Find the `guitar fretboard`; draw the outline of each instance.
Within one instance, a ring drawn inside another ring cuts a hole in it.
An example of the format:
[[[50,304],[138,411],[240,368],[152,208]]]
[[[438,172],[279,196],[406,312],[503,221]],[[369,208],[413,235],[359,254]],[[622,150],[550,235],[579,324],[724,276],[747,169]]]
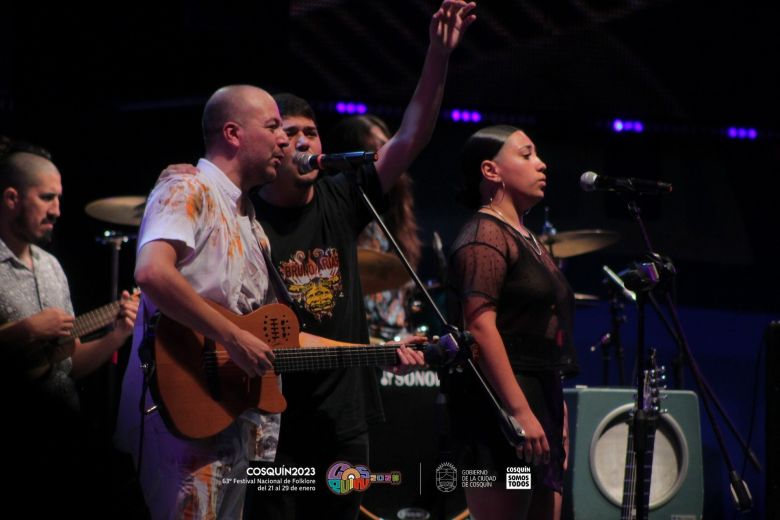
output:
[[[397,361],[396,351],[399,346],[388,346],[369,345],[361,346],[309,347],[290,349],[274,349],[275,358],[274,363],[274,370],[280,373],[313,370],[319,370],[363,366],[377,366],[394,365]]]
[[[115,321],[118,315],[120,306],[120,302],[117,301],[103,306],[86,313],[77,317],[71,334],[75,338],[79,338],[103,328]]]
[[[626,461],[625,475],[622,506],[621,511],[621,520],[633,520],[637,519],[636,512],[636,495],[637,475],[639,474],[640,481],[642,488],[642,499],[645,511],[648,510],[650,498],[650,480],[652,475],[653,449],[655,437],[655,429],[653,428],[646,434],[646,444],[650,448],[645,454],[645,458],[641,474],[636,471],[636,456],[634,446],[634,437],[632,431],[633,428],[629,428]]]

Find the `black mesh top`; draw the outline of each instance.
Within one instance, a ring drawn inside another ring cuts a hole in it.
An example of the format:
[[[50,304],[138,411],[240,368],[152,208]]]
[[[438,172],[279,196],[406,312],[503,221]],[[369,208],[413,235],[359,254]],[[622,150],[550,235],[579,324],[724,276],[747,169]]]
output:
[[[461,302],[476,298],[478,305],[496,309],[497,327],[504,341],[512,367],[516,371],[560,369],[564,374],[572,374],[578,371],[572,339],[574,304],[573,291],[546,249],[497,218],[485,213],[476,213],[462,229],[453,246],[450,261],[449,288],[454,295],[453,316],[455,323],[463,324]]]

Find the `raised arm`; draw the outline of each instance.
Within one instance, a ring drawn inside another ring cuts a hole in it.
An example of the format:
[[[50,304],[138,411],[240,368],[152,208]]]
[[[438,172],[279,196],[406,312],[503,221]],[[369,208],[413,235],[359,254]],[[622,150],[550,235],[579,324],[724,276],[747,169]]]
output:
[[[432,18],[429,30],[430,41],[420,78],[414,93],[406,109],[399,129],[378,152],[379,156],[376,166],[383,192],[387,192],[395,183],[402,172],[406,171],[413,161],[430,140],[440,111],[450,54],[459,45],[465,31],[477,17],[470,13],[477,5],[473,2],[467,3],[460,0],[445,0]]]

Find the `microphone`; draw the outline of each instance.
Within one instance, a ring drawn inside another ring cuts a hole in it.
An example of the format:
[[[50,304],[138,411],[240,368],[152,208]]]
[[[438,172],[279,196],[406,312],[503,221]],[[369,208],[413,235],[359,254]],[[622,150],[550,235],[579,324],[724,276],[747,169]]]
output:
[[[437,231],[433,231],[432,247],[435,253],[437,260],[439,269],[439,273],[441,280],[442,284],[444,284],[447,278],[447,260],[443,250],[443,244],[440,236]]]
[[[668,193],[672,191],[672,185],[665,182],[634,178],[626,178],[610,177],[599,175],[591,171],[587,171],[580,176],[580,186],[584,191],[589,192],[597,190],[623,192],[642,194],[647,194]]]
[[[297,166],[300,172],[305,174],[316,169],[329,169],[345,171],[357,170],[361,165],[377,161],[378,156],[376,152],[357,151],[352,152],[333,154],[322,154],[318,155],[301,152],[296,152],[293,157],[293,161]]]

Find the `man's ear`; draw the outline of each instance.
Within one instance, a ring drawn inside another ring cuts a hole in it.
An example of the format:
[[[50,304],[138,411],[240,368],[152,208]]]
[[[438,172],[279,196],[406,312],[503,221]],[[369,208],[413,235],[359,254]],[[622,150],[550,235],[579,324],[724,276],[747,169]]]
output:
[[[14,210],[19,207],[21,196],[19,192],[16,188],[12,187],[7,187],[2,194],[2,205],[10,210]]]
[[[240,143],[240,136],[242,129],[238,123],[229,121],[224,124],[222,128],[222,136],[225,141],[234,147],[238,147]]]

